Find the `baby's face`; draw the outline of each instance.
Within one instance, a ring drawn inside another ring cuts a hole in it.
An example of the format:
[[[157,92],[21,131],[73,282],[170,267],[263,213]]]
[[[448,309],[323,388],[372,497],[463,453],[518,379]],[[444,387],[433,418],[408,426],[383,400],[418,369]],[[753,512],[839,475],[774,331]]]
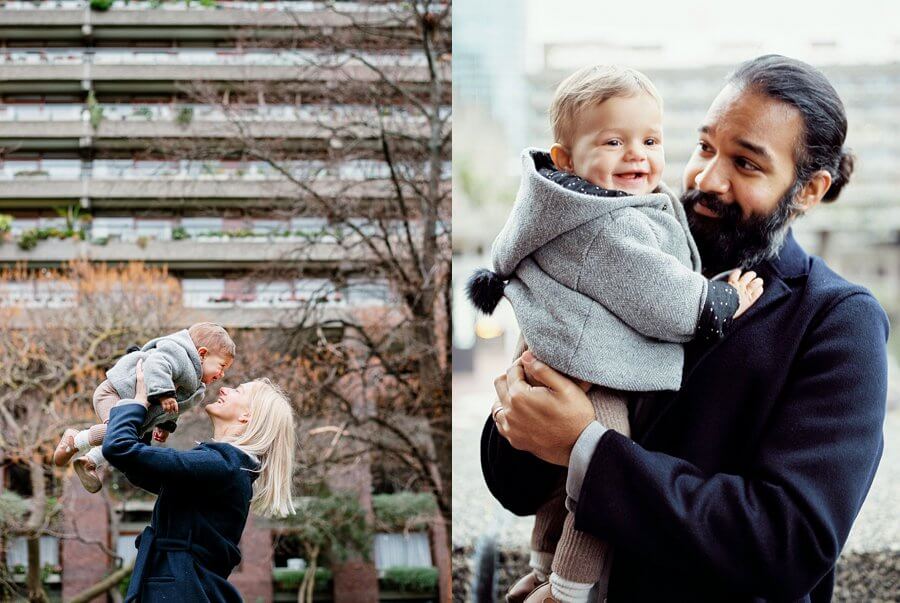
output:
[[[571,149],[571,169],[578,176],[600,187],[637,195],[651,193],[659,184],[665,164],[662,142],[662,111],[656,100],[648,94],[640,94],[632,97],[613,97],[595,106],[582,110],[576,126]]]
[[[203,351],[207,349],[202,347],[197,351],[201,353],[201,360],[202,372],[201,381],[207,385],[222,378],[233,363],[233,358],[207,351],[204,355]]]

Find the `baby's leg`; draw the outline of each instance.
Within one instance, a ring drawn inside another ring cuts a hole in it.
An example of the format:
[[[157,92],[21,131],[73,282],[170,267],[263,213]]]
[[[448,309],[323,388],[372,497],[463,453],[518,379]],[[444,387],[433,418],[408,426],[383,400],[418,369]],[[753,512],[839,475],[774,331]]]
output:
[[[89,446],[97,446],[101,445],[104,439],[107,428],[107,424],[111,408],[115,406],[121,399],[109,380],[105,380],[94,392],[93,401],[93,406],[98,417],[103,422],[89,428],[87,437]]]
[[[529,564],[541,581],[545,581],[550,574],[553,557],[563,530],[563,525],[567,513],[565,506],[565,490],[562,486],[554,495],[537,510],[531,538],[531,550]]]
[[[91,447],[101,445],[104,439],[107,428],[106,422],[109,416],[110,409],[119,401],[119,396],[108,380],[105,380],[95,391],[93,395],[93,403],[95,411],[103,423],[96,424],[87,429],[79,431],[74,429],[66,430],[57,446],[53,456],[54,463],[58,466],[65,466],[77,453],[88,451]]]
[[[609,544],[585,532],[574,529],[574,515],[570,513],[566,517],[560,541],[553,559],[551,582],[551,593],[560,602],[575,602],[586,601],[594,584],[599,582],[604,585],[608,580],[609,563],[612,551]],[[596,417],[605,426],[628,436],[630,432],[625,395],[621,392],[596,386],[589,390],[588,396],[594,407]]]

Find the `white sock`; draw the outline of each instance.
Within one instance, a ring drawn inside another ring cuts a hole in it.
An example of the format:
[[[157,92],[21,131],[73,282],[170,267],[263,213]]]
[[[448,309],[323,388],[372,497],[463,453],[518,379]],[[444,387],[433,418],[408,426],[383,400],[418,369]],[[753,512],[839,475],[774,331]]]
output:
[[[553,597],[561,603],[587,603],[593,584],[587,583],[580,583],[566,580],[554,573],[550,575],[551,592]]]
[[[533,570],[537,578],[542,582],[546,581],[551,572],[551,568],[553,557],[553,553],[536,551],[533,550],[530,552],[529,565]]]
[[[107,462],[102,454],[102,448],[99,446],[95,446],[90,449],[85,456],[87,458],[93,462],[96,468],[98,468]]]
[[[82,430],[77,433],[74,437],[74,443],[76,448],[79,452],[83,452],[88,450],[92,447],[89,441],[89,430]]]

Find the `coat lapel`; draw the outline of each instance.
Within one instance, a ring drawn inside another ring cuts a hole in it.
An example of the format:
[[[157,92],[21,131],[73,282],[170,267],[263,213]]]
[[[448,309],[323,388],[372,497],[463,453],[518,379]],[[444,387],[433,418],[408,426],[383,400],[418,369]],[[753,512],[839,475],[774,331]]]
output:
[[[786,281],[799,277],[805,277],[808,273],[808,256],[796,242],[790,229],[781,250],[776,258],[760,265],[754,269],[764,281],[764,292],[762,297],[743,315],[736,321],[722,339],[706,348],[690,366],[685,366],[685,372],[682,379],[682,389],[703,364],[710,354],[715,353],[733,334],[767,313],[783,299],[791,293],[791,288]],[[679,392],[661,401],[661,407],[655,412],[651,409],[645,409],[649,416],[647,426],[640,438],[645,441],[660,424],[663,417],[673,409],[682,398]],[[643,403],[654,404],[652,399]]]

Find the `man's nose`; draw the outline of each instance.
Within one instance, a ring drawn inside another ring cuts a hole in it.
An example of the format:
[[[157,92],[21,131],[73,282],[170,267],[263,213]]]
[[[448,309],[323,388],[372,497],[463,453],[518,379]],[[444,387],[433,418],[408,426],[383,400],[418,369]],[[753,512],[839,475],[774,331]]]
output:
[[[698,189],[704,192],[713,193],[717,194],[721,196],[728,192],[729,188],[729,182],[720,169],[719,162],[714,159],[707,163],[699,173],[694,178],[694,182]]]

